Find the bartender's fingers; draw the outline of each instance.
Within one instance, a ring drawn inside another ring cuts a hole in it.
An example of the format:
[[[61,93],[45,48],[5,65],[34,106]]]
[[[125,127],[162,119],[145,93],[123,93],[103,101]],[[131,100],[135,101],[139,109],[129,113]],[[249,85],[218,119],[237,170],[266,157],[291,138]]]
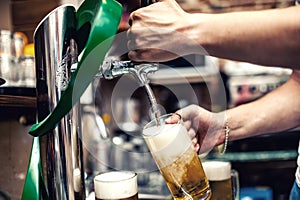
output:
[[[168,117],[165,121],[166,123],[171,124],[178,123],[181,119],[181,115],[177,113],[172,114],[169,118]]]
[[[149,48],[149,45],[146,45],[148,44],[144,42],[147,41],[147,32],[145,28],[140,28],[134,29],[131,27],[127,30],[126,34],[128,42],[127,43],[127,47],[129,51],[134,51],[139,49],[140,50],[141,48],[146,49],[144,48]]]
[[[175,114],[171,116],[173,117],[171,117],[167,119],[166,118],[166,123],[178,123],[179,120],[182,120],[184,125],[187,130],[189,130],[191,128],[192,122],[188,119],[183,118],[180,111],[175,112],[177,113],[173,113]]]
[[[135,51],[136,49],[136,45],[134,41],[132,39],[128,38],[127,47],[129,51]]]
[[[187,120],[183,121],[183,123],[186,129],[188,130],[192,129],[192,121],[190,120]],[[194,130],[194,129],[193,128],[193,130]]]
[[[141,17],[139,13],[143,13],[138,11],[134,11],[130,13],[132,14],[129,15],[129,23],[131,20],[131,23],[136,20],[142,19],[141,18]],[[142,8],[139,9],[142,10]]]
[[[141,62],[146,61],[146,62],[150,60],[150,58],[149,51],[147,50],[130,50],[128,53],[128,57],[132,60],[139,62]]]
[[[192,142],[195,152],[199,152],[200,148],[199,141],[198,142],[198,137],[194,129],[190,128],[192,129],[189,129],[188,134],[192,141]]]
[[[173,59],[178,58],[178,55],[171,52],[170,52],[156,48],[151,48],[149,44],[149,48],[145,48],[141,46],[140,46],[134,50],[134,48],[135,47],[130,45],[131,46],[129,48],[133,49],[133,50],[129,51],[128,55],[130,59],[139,62],[143,62],[141,61],[150,62],[165,62]]]
[[[182,118],[180,114],[180,113],[177,112],[173,114],[172,115],[164,121],[167,123],[171,123],[169,124],[178,123],[181,119]]]
[[[197,142],[194,146],[194,151],[197,153],[201,152],[200,151],[200,146]]]
[[[189,137],[193,140],[195,137],[197,141],[196,133],[194,129],[193,128],[189,128],[191,129],[188,129],[188,133]]]
[[[197,139],[196,138],[192,139],[192,141],[193,147],[195,152],[198,153],[200,150],[200,146]]]

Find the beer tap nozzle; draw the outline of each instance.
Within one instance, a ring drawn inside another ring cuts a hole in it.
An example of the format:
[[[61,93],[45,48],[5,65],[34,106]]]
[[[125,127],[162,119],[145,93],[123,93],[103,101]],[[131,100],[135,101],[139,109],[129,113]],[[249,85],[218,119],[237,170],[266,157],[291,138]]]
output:
[[[126,74],[132,74],[139,83],[142,86],[148,83],[149,82],[147,76],[149,73],[153,73],[159,69],[159,64],[155,63],[138,63],[131,61],[107,61],[103,63],[102,67],[102,71],[101,73],[103,78],[108,79],[112,79],[119,76]]]

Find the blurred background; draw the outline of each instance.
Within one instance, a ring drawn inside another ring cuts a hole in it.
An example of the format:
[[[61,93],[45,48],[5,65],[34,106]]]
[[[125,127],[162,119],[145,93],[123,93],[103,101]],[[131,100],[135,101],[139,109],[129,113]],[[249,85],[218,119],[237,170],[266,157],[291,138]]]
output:
[[[36,113],[35,56],[33,52],[33,33],[40,21],[52,10],[58,6],[67,3],[72,3],[77,8],[82,1],[76,0],[63,1],[55,0],[0,0],[0,43],[1,47],[0,62],[0,77],[6,81],[0,88],[0,169],[0,199],[20,199],[25,178],[31,148],[32,138],[27,132],[31,125],[35,123]],[[168,195],[168,192],[149,155],[143,155],[148,152],[140,135],[142,125],[149,119],[149,104],[146,94],[132,78],[126,76],[117,79],[109,80],[95,79],[82,99],[82,113],[85,167],[88,187],[90,183],[88,177],[109,168],[120,169],[134,169],[139,171],[140,175],[139,181],[141,193]],[[237,62],[199,55],[191,55],[167,63],[163,63],[159,71],[150,76],[151,85],[158,102],[166,112],[172,112],[191,103],[195,103],[216,112],[254,100],[277,88],[288,80],[291,71],[276,67],[266,68],[248,63]],[[216,149],[201,159],[206,160],[223,160],[230,161],[232,165],[239,173],[241,187],[250,188],[257,194],[261,191],[271,193],[274,199],[288,199],[289,191],[293,183],[297,156],[297,148],[300,135],[296,129],[273,135],[268,135],[232,142],[229,145],[227,154],[220,156]],[[292,0],[177,0],[184,10],[191,12],[201,12],[214,13],[268,9],[291,6],[296,3]],[[120,33],[129,27],[128,20],[129,13],[140,7],[140,2],[136,0],[118,0],[124,7],[123,16],[119,29]],[[123,42],[115,41],[112,49],[124,46]],[[101,129],[102,124],[106,125],[105,130]],[[153,172],[148,174],[144,171]]]

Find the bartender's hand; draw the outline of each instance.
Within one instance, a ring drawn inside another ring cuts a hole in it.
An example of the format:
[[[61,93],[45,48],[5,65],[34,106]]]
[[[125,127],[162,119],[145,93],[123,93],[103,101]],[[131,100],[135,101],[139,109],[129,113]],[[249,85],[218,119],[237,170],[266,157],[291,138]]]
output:
[[[199,153],[204,153],[210,151],[213,147],[222,143],[221,139],[221,135],[223,134],[224,115],[220,112],[219,114],[210,112],[196,105],[190,105],[180,110],[176,111],[182,118],[184,125],[187,129],[190,137],[194,145],[194,150]],[[176,123],[179,118],[173,117],[168,119],[167,123]]]
[[[136,61],[161,62],[171,60],[181,56],[193,53],[199,47],[188,32],[191,28],[192,19],[192,15],[182,10],[175,0],[158,0],[158,2],[132,12],[130,16],[130,22],[131,26],[127,32],[128,40],[128,49],[130,50],[128,54],[129,58]]]

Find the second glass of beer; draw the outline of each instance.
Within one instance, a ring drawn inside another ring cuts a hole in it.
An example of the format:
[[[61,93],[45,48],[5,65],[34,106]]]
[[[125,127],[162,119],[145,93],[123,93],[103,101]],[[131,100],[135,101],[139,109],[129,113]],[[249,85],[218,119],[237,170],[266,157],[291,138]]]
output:
[[[209,181],[212,192],[212,199],[215,200],[239,200],[239,179],[237,170],[231,169],[231,164],[230,162],[222,161],[207,161],[202,163],[204,170]]]
[[[165,120],[175,114],[167,114],[153,120],[144,127],[143,132],[143,136],[152,155],[174,199],[179,200],[187,199],[192,200],[209,200],[211,196],[211,192],[208,181],[203,170],[201,162],[193,147],[192,141],[189,137],[186,129],[180,122],[176,124],[167,124]]]
[[[99,174],[100,175],[95,176],[94,181],[95,199],[98,200],[138,200],[138,198],[137,173],[130,171],[110,171],[112,172],[107,172]]]

